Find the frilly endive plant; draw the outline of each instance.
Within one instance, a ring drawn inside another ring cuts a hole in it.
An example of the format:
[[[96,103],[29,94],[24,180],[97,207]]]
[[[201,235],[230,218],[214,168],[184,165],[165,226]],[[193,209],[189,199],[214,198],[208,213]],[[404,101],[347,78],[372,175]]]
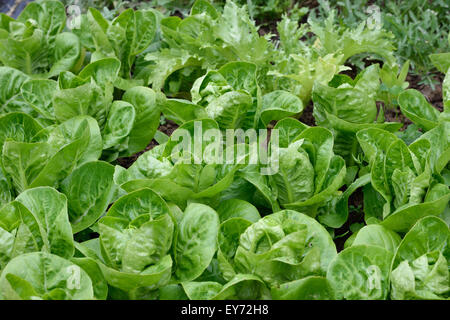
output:
[[[382,58],[388,65],[394,65],[396,61],[393,52],[394,48],[391,42],[392,34],[380,28],[371,28],[363,22],[356,29],[349,29],[338,26],[334,23],[335,14],[333,10],[327,19],[322,23],[313,19],[309,19],[307,24],[299,26],[297,21],[293,20],[287,16],[283,17],[277,28],[280,35],[279,51],[276,52],[275,64],[269,73],[280,79],[275,82],[275,88],[288,90],[298,95],[306,105],[309,102],[314,84],[327,85],[339,72],[350,69],[345,64],[351,56],[362,54],[373,54]],[[314,45],[299,40],[306,36],[307,32],[313,32]]]

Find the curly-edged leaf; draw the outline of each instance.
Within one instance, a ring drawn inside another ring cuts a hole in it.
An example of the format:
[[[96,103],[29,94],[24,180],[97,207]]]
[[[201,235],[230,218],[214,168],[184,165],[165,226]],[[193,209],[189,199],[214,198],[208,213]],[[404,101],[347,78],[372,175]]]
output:
[[[355,29],[345,29],[336,25],[335,20],[335,12],[333,11],[327,19],[318,21],[314,20],[309,21],[312,31],[319,39],[323,47],[319,48],[325,53],[333,53],[337,52],[343,55],[341,62],[344,63],[349,58],[354,55],[364,53],[368,54],[373,53],[384,58],[389,65],[394,65],[396,61],[393,53],[394,49],[391,39],[393,39],[394,35],[381,28],[372,28],[368,26],[365,21],[361,22]]]
[[[258,31],[248,14],[245,7],[240,7],[233,2],[227,2],[224,7],[221,19],[219,19],[219,23],[215,25],[215,33],[223,42],[232,47],[234,52],[240,59],[233,59],[234,60],[249,61],[249,62],[262,64],[262,62],[266,61],[270,45],[267,39],[259,36]]]

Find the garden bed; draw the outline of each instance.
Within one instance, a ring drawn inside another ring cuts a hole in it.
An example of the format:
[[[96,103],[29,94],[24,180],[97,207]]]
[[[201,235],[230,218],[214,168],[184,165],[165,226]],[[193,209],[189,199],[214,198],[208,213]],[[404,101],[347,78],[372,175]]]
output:
[[[250,7],[231,1],[166,1],[162,6],[156,1],[88,1],[80,8],[83,16],[69,17],[73,31],[66,20],[78,2],[45,0],[25,6],[26,1],[11,1],[0,6],[11,18],[3,16],[0,26],[0,272],[0,299],[261,299],[449,299],[450,179],[450,55],[443,44],[430,53],[430,45],[442,38],[450,42],[444,4],[425,2],[423,12],[431,21],[415,20],[418,6],[401,4],[378,7],[383,1],[362,1],[343,8],[341,2],[332,3],[332,10],[319,1],[246,2]],[[402,33],[419,40],[418,29],[428,40],[416,43],[419,54],[413,55]],[[373,24],[373,10],[383,18],[383,26]],[[72,286],[73,272],[77,272],[77,286]],[[408,16],[398,24],[395,14]],[[441,23],[441,34],[430,37]],[[232,141],[225,140],[231,129]],[[245,131],[244,141],[238,138]]]

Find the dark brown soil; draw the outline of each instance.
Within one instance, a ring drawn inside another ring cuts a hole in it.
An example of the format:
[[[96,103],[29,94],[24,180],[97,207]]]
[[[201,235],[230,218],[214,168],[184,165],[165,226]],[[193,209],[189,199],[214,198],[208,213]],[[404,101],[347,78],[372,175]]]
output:
[[[429,102],[441,112],[443,111],[442,83],[443,79],[443,75],[440,74],[435,76],[434,79],[437,83],[433,89],[431,86],[427,85],[420,84],[421,79],[420,76],[414,75],[409,74],[406,80],[409,82],[409,88],[415,89],[422,92],[422,94],[426,97]]]
[[[315,121],[313,114],[313,103],[310,101],[308,105],[307,105],[299,119],[301,122],[309,126],[316,126]]]
[[[260,36],[263,36],[267,34],[271,34],[272,35],[271,40],[275,41],[279,39],[279,35],[277,29],[278,19],[271,19],[265,22],[264,22],[257,20],[256,21],[256,25],[259,26],[258,32]]]
[[[399,131],[404,131],[412,123],[407,117],[403,115],[398,107],[394,108],[396,109],[385,109],[385,121],[388,122],[398,122],[403,123],[403,127],[399,129],[401,130]]]
[[[170,120],[166,120],[166,122],[165,124],[160,126],[158,130],[164,133],[169,136],[179,127],[177,124]]]
[[[139,158],[139,156],[153,148],[159,144],[157,142],[154,138],[147,147],[142,151],[135,154],[130,157],[126,157],[120,158],[117,159],[117,164],[118,164],[123,167],[128,168]],[[172,121],[166,119],[166,123],[158,128],[158,130],[164,133],[169,136],[178,128],[178,125]]]
[[[355,191],[350,197],[348,202],[349,206],[349,216],[345,224],[341,227],[335,230],[335,237],[334,241],[336,245],[338,252],[343,250],[345,242],[353,233],[350,230],[350,226],[355,223],[359,223],[364,224],[364,216],[363,199],[363,195],[362,188]]]

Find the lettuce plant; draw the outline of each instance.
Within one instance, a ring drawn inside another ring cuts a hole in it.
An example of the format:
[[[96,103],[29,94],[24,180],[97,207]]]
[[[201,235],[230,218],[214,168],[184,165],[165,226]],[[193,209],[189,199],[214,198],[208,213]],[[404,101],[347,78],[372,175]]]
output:
[[[287,146],[282,146],[279,150],[279,169],[277,173],[268,176],[271,190],[274,195],[282,207],[302,211],[314,217],[317,213],[317,209],[322,206],[333,197],[337,195],[339,188],[343,185],[346,172],[346,168],[344,160],[339,156],[335,155],[333,151],[333,137],[330,131],[325,128],[314,127],[303,129]],[[280,124],[277,128],[284,126],[283,130],[289,130],[290,122]]]
[[[441,122],[448,122],[450,115],[450,97],[449,93],[450,81],[450,71],[447,73],[443,82],[443,105],[444,109],[443,112],[439,112],[436,108],[429,104],[425,97],[418,91],[414,89],[408,89],[400,94],[398,100],[402,113],[418,126],[425,131],[433,129]]]
[[[105,216],[98,223],[100,238],[77,244],[78,251],[88,258],[97,262],[105,279],[108,284],[129,294],[131,297],[142,294],[142,291],[156,291],[167,286],[170,282],[183,284],[198,278],[209,265],[216,251],[216,239],[219,226],[219,219],[217,213],[207,206],[199,204],[190,204],[178,220],[174,217],[172,211],[163,199],[152,190],[144,188],[128,194],[116,201]]]
[[[217,71],[210,71],[204,76],[196,80],[191,91],[192,98],[193,102],[205,107],[206,114],[210,117],[216,119],[222,129],[249,128],[257,128],[261,125],[265,127],[272,121],[277,121],[289,116],[300,115],[303,110],[303,104],[301,100],[287,91],[279,90],[263,95],[257,80],[257,68],[255,64],[240,62],[233,62],[225,65]]]
[[[9,120],[13,120],[10,132],[4,130],[6,141],[2,141],[1,163],[3,174],[9,180],[11,193],[18,194],[27,189],[42,186],[48,186],[57,187],[63,179],[67,177],[74,168],[85,161],[97,158],[100,150],[96,149],[90,140],[91,134],[95,134],[86,119],[79,118],[70,120],[54,128],[49,132],[42,128],[34,137],[19,135],[22,124],[20,120],[25,119],[25,123],[34,125],[36,130],[40,126],[31,119],[19,114],[10,114],[3,117]],[[22,130],[28,127],[23,126]],[[28,130],[28,134],[33,132]]]
[[[203,141],[200,146],[202,159],[198,160],[192,149],[191,153],[187,150],[182,154],[177,152],[178,140],[183,131],[190,132],[191,145],[195,147],[194,137],[195,121],[190,121],[181,126],[173,134],[167,143],[154,151],[146,153],[127,170],[117,167],[115,178],[116,183],[123,189],[129,192],[145,187],[151,188],[155,190],[166,199],[174,202],[184,208],[188,200],[194,199],[198,201],[217,202],[219,194],[230,185],[237,170],[243,167],[242,163],[236,162],[232,164],[222,164],[214,160],[219,154],[214,152],[217,142],[211,141]],[[214,120],[206,119],[200,122],[204,131],[210,129],[220,133],[218,124]],[[210,160],[207,155],[212,156]]]
[[[56,255],[44,252],[35,252],[21,255],[13,259],[3,271],[0,280],[0,298],[3,300],[89,300],[94,298],[94,294],[93,283],[87,272],[72,262]],[[29,266],[33,266],[33,268],[23,268],[24,265]],[[74,281],[74,273],[78,278]]]
[[[67,32],[62,32],[65,27],[66,21],[65,9],[62,3],[58,1],[45,0],[29,4],[15,20],[2,13],[0,16],[0,60],[2,64],[19,70],[34,77],[43,78],[50,78],[59,75],[60,72],[77,69],[83,56],[79,39],[75,34]]]
[[[11,259],[23,254],[38,251],[43,251],[57,255],[60,257],[68,259],[72,257],[74,252],[74,246],[72,232],[67,212],[67,200],[65,196],[54,189],[49,187],[40,187],[25,191],[12,202],[4,206],[1,210],[0,231],[3,238],[1,250],[1,264],[2,270]]]
[[[99,221],[98,228],[100,236],[97,240],[100,253],[91,249],[92,244],[86,245],[81,244],[76,247],[87,256],[96,260],[107,282],[114,287],[124,290],[130,290],[139,287],[155,287],[166,284],[170,278],[171,273],[172,259],[168,252],[172,243],[174,228],[174,222],[167,204],[156,194],[147,188],[124,196],[117,200],[108,211],[107,215]],[[130,205],[135,208],[129,211]]]
[[[244,128],[242,129],[267,127],[271,121],[276,121],[294,115],[299,116],[303,110],[303,103],[298,97],[284,90],[278,90],[262,95],[261,89],[257,79],[257,65],[247,62],[231,62],[226,64],[219,69],[210,71],[195,81],[191,90],[191,101],[178,99],[168,99],[164,105],[163,114],[169,119],[181,125],[190,120],[201,119],[206,117],[216,120],[221,130]]]
[[[381,225],[373,224],[364,227],[353,236],[347,240],[345,249],[338,254],[331,262],[326,275],[335,289],[336,298],[355,299],[384,299],[389,298],[403,300],[430,299],[447,299],[449,292],[448,256],[446,254],[448,244],[449,230],[448,225],[438,217],[428,216],[417,221],[402,239],[397,233]]]
[[[450,236],[448,225],[443,221],[436,217],[427,217],[418,221],[410,230],[399,245],[392,263],[391,270],[391,274],[392,298],[401,300],[410,299],[448,299],[450,292],[450,278],[448,268],[449,258],[446,252],[448,252],[448,240]],[[433,237],[429,236],[433,233]]]
[[[448,162],[448,137],[448,122],[435,128],[408,146],[400,139],[388,132],[377,128],[368,128],[357,132],[357,138],[369,162],[371,187],[383,198],[384,205],[378,205],[377,210],[366,211],[366,220],[379,222],[384,226],[396,231],[407,231],[418,219],[430,215],[438,216],[444,212],[450,198],[450,192],[448,187],[439,175]],[[443,135],[438,143],[434,142],[433,135]],[[368,192],[364,195],[369,199],[378,195]]]
[[[187,18],[166,17],[154,10],[125,10],[112,19],[91,8],[82,16],[80,29],[64,33],[65,15],[61,2],[44,0],[31,2],[16,20],[0,14],[0,299],[48,300],[77,299],[187,299],[238,300],[287,299],[301,300],[340,299],[449,299],[449,232],[450,169],[449,121],[450,70],[442,85],[444,111],[439,112],[417,91],[406,87],[407,64],[399,71],[392,52],[391,34],[363,23],[353,30],[334,24],[333,14],[322,23],[312,18],[300,27],[294,13],[278,24],[280,40],[270,41],[272,34],[262,35],[244,8],[228,0],[222,12],[205,0],[196,0]],[[377,63],[365,68],[354,79],[341,73],[348,62],[369,53],[385,61],[381,70]],[[396,132],[403,124],[385,122],[384,108],[376,106],[380,99],[388,109],[399,104],[401,113],[414,122],[413,130]],[[350,225],[351,235],[340,232],[357,218],[348,201],[356,190],[362,189],[364,222]],[[167,119],[179,126],[170,136],[156,130]],[[309,126],[296,119],[312,107],[316,126]],[[126,169],[117,158],[130,156],[133,164]],[[158,146],[148,145],[154,137]]]
[[[349,165],[354,163],[354,159],[358,157],[358,142],[355,135],[359,130],[366,128],[378,128],[387,130],[391,132],[397,131],[402,125],[399,123],[390,123],[384,121],[384,116],[383,109],[378,110],[376,103],[377,92],[380,85],[378,65],[372,65],[366,69],[353,80],[348,77],[343,77],[334,86],[317,84],[314,88],[313,93],[314,110],[313,114],[317,125],[331,129],[335,137],[335,152],[345,158]]]
[[[163,44],[159,51],[149,53],[144,59],[148,61],[142,64],[143,68],[138,68],[137,78],[142,78],[156,90],[163,88],[171,75],[177,72],[193,73],[195,68],[208,69],[216,69],[231,61],[242,61],[255,63],[261,69],[267,69],[273,47],[266,36],[261,38],[258,33],[258,29],[250,18],[244,7],[240,7],[231,1],[227,1],[221,14],[209,2],[202,0],[198,0],[193,5],[190,16],[184,19],[177,17],[168,17],[161,20],[161,29]],[[264,74],[258,72],[258,77]]]
[[[152,10],[136,10],[128,9],[124,11],[111,22],[105,19],[99,11],[91,7],[87,14],[87,19],[82,19],[81,33],[87,32],[88,36],[84,35],[86,39],[83,43],[92,53],[91,62],[110,57],[118,59],[121,63],[120,67],[119,76],[126,80],[131,78],[136,57],[144,51],[151,43],[155,37],[156,27],[156,17]]]
[[[65,122],[80,116],[93,118],[101,134],[100,141],[103,151],[103,158],[113,162],[118,156],[129,156],[144,149],[152,139],[159,124],[160,105],[162,98],[150,88],[136,86],[129,89],[124,93],[121,100],[113,100],[114,83],[118,76],[121,63],[115,58],[105,58],[87,65],[77,76],[69,72],[62,73],[57,82],[50,80],[29,80],[21,86],[21,97],[44,119],[47,124]],[[53,98],[51,99],[43,99],[42,93]]]

